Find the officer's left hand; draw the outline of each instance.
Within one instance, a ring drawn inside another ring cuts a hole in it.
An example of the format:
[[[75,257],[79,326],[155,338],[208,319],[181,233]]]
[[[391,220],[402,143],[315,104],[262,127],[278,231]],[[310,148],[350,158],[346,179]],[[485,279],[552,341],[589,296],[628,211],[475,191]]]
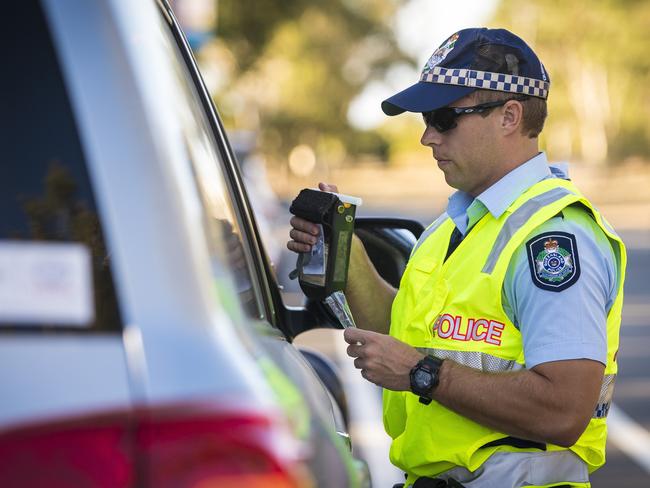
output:
[[[396,391],[410,390],[409,372],[424,356],[413,347],[390,336],[370,331],[353,328],[347,328],[344,332],[344,339],[348,343],[347,354],[355,359],[354,366],[361,371],[361,375],[369,381],[385,388]]]

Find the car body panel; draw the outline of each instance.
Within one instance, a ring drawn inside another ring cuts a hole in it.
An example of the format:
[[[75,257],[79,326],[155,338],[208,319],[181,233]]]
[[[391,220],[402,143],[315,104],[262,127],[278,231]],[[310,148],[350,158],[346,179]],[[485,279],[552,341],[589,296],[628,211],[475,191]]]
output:
[[[75,120],[107,251],[101,258],[110,266],[121,320],[111,331],[63,330],[48,326],[7,331],[0,326],[0,394],[4,400],[0,408],[0,433],[60,420],[74,423],[74,419],[109,412],[139,412],[143,409],[190,404],[246,403],[262,411],[284,413],[285,419],[300,418],[307,427],[294,435],[306,443],[307,463],[317,486],[366,486],[366,474],[337,432],[347,435],[340,411],[320,379],[290,340],[289,313],[284,309],[228,139],[180,31],[169,31],[177,27],[164,2],[111,0],[41,0],[42,6]],[[252,317],[243,312],[237,293],[237,283],[229,269],[210,252],[209,218],[195,165],[210,165],[224,176],[224,192],[236,214],[259,314]],[[299,412],[287,411],[282,392],[300,397],[293,405]]]
[[[1,337],[0,342],[0,370],[4,372],[0,377],[0,391],[4,400],[0,403],[0,429],[21,424],[96,410],[125,408],[131,404],[128,369],[126,365],[123,343],[119,334],[99,335],[80,337],[70,334],[59,336],[27,336]]]
[[[136,387],[138,396],[149,402],[170,401],[191,396],[261,390],[256,401],[265,402],[269,395],[262,380],[253,368],[216,375],[208,372],[228,372],[235,356],[246,357],[247,353],[232,336],[231,320],[220,311],[212,291],[211,263],[205,249],[202,210],[184,150],[178,118],[171,103],[161,103],[179,95],[168,53],[161,50],[158,42],[146,42],[160,37],[161,23],[143,22],[142,18],[156,18],[155,6],[149,2],[87,2],[66,0],[47,2],[54,32],[67,68],[66,77],[79,122],[81,135],[89,160],[99,206],[110,230],[107,234],[126,328],[137,327],[140,337],[142,363],[147,365]],[[233,344],[226,348],[218,347],[224,354],[214,354],[211,342]]]

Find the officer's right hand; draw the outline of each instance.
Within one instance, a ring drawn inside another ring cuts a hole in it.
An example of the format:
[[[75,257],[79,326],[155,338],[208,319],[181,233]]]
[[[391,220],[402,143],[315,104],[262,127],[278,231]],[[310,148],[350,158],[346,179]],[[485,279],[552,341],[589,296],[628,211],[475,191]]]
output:
[[[288,249],[295,252],[310,252],[312,245],[316,243],[319,232],[319,227],[314,223],[296,216],[293,216],[290,221],[292,228],[289,234],[291,240],[287,244]],[[321,182],[318,186],[321,191],[339,192],[336,185]]]

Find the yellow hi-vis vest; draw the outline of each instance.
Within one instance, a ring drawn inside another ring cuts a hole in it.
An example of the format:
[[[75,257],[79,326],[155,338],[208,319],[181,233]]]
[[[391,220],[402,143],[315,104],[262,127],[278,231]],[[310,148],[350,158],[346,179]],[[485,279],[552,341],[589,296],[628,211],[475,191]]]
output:
[[[607,361],[601,394],[595,413],[581,437],[570,449],[586,463],[590,472],[605,463],[606,415],[610,405],[617,368],[616,353],[618,349],[626,255],[624,244],[599,213],[570,181],[554,178],[539,182],[520,195],[497,220],[488,212],[475,226],[445,262],[445,256],[455,224],[449,217],[438,219],[426,232],[431,234],[419,242],[408,263],[392,308],[390,335],[427,353],[487,372],[515,371],[525,367],[522,336],[503,310],[501,299],[503,282],[512,256],[531,232],[570,205],[581,203],[611,240],[616,255],[619,275],[617,296],[607,316]],[[495,451],[522,451],[510,446],[484,446],[507,435],[476,423],[433,401],[429,406],[421,404],[413,393],[383,390],[384,428],[393,440],[390,451],[391,462],[408,473],[410,483],[420,476],[434,476],[458,465],[475,472]],[[547,450],[565,450],[560,446],[547,445]],[[495,402],[499,401],[495,391]]]

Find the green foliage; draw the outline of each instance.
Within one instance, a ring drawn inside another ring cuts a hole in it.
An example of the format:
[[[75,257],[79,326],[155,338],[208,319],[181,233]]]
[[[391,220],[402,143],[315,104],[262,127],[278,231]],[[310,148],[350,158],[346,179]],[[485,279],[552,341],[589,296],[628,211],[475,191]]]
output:
[[[304,8],[304,2],[266,0],[223,0],[218,3],[218,19],[217,36],[230,46],[238,61],[242,70],[248,69],[256,60],[261,50],[271,39],[277,26],[288,19],[295,19]]]
[[[494,24],[508,28],[528,41],[546,65],[552,81],[545,141],[556,157],[569,157],[597,163],[613,162],[635,156],[650,160],[650,126],[647,119],[650,114],[650,59],[647,52],[650,45],[650,2],[643,0],[502,0],[495,16]]]
[[[326,163],[331,156],[327,148],[336,147],[337,157],[341,156],[341,146],[349,154],[372,153],[380,157],[386,154],[388,142],[378,133],[363,133],[350,127],[347,118],[348,105],[369,80],[383,76],[385,70],[395,62],[408,59],[396,46],[390,25],[398,0],[335,0],[324,2],[297,0],[289,2],[281,0],[220,0],[218,6],[217,43],[228,51],[234,62],[230,73],[221,75],[228,80],[215,95],[227,124],[261,131],[259,143],[266,155],[278,161],[283,161],[292,148],[299,144],[308,144],[316,150],[318,158]],[[252,110],[257,114],[243,123],[239,115],[243,111]]]

